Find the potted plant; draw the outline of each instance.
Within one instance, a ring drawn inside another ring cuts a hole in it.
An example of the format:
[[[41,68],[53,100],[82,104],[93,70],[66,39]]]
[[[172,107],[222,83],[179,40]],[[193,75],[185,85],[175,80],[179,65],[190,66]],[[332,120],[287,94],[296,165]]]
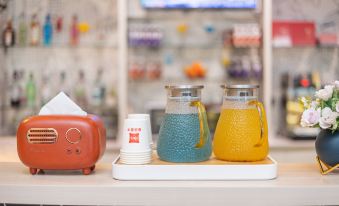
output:
[[[339,167],[339,81],[335,81],[335,83],[331,85],[327,85],[315,93],[316,100],[308,98],[303,97],[300,99],[305,109],[302,115],[301,120],[301,126],[306,127],[320,127],[321,130],[316,139],[315,145],[317,156],[317,158],[322,174],[326,174],[330,172]]]

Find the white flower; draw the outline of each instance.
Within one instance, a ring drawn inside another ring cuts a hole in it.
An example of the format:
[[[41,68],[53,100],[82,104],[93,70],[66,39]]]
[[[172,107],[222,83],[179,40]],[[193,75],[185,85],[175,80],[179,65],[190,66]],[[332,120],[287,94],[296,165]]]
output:
[[[337,79],[337,82],[336,80],[334,84],[337,89],[339,89],[339,81]]]
[[[331,127],[332,125],[336,123],[336,120],[339,115],[337,112],[333,112],[329,107],[325,107],[321,112],[321,116],[319,122],[320,127],[323,129],[327,129]]]
[[[321,111],[320,108],[316,110],[315,108],[311,108],[306,110],[305,110],[302,115],[301,122],[301,126],[304,127],[311,127],[319,123],[320,115]]]
[[[338,112],[339,114],[339,100],[336,104],[336,112]]]
[[[312,101],[310,105],[311,108],[317,108],[319,106],[319,102],[317,101]]]
[[[326,101],[330,99],[332,97],[334,86],[332,85],[326,85],[325,88],[318,91],[317,91],[315,95],[316,97]]]

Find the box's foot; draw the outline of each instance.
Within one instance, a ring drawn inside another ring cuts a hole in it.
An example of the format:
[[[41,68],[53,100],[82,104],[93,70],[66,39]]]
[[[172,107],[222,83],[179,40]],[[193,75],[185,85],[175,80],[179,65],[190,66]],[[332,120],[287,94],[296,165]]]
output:
[[[88,175],[92,172],[91,168],[86,168],[82,169],[82,171],[83,175]]]
[[[38,170],[37,168],[29,168],[29,172],[33,175],[37,174]]]

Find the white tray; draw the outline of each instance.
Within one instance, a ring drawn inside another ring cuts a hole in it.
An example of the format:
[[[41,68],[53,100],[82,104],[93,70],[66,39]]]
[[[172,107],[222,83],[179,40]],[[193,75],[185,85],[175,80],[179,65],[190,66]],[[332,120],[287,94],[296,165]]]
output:
[[[277,178],[277,162],[272,158],[268,156],[265,160],[254,162],[229,162],[218,160],[212,157],[210,160],[204,162],[192,163],[172,163],[161,161],[154,152],[152,161],[150,164],[140,165],[127,165],[120,162],[120,156],[112,163],[112,175],[114,179],[123,180],[267,180]]]

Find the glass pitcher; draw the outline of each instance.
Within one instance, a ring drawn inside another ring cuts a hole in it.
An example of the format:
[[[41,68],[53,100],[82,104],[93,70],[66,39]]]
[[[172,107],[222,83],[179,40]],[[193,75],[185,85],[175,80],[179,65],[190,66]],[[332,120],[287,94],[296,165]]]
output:
[[[201,90],[204,86],[181,85],[176,86],[165,86],[168,92],[166,109],[164,118],[160,128],[157,146],[158,155],[162,160],[170,162],[198,162],[208,160],[212,151],[212,146],[209,128],[207,121],[206,112],[204,106],[201,102]]]
[[[256,161],[264,159],[268,153],[268,131],[265,111],[262,103],[258,101],[258,92],[259,86],[255,85],[232,85],[228,86],[224,85],[222,87],[224,90],[223,103],[220,116],[217,125],[214,137],[214,148],[213,150],[216,158],[229,161]]]

